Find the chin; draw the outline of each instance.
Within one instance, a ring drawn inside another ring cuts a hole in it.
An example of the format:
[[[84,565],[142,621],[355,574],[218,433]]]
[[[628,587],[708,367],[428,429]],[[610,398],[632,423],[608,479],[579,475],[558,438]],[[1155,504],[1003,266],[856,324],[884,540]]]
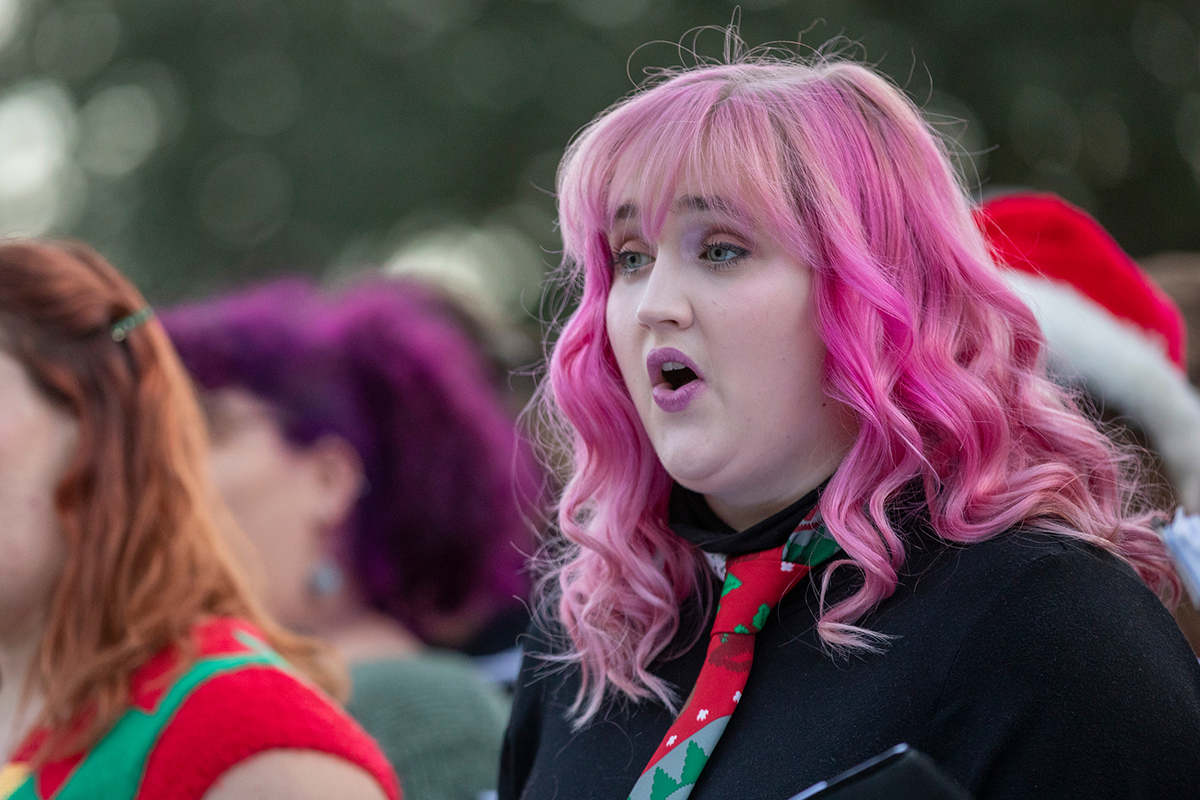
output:
[[[719,493],[722,483],[714,474],[716,470],[697,470],[695,460],[691,459],[680,465],[679,470],[664,462],[664,467],[671,478],[685,488],[703,495]]]

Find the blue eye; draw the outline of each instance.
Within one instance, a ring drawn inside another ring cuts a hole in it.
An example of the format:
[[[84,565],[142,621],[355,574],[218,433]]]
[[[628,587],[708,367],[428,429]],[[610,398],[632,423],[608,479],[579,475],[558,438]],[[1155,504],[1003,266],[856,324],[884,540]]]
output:
[[[705,246],[702,258],[717,266],[733,264],[750,253],[747,249],[733,244],[722,242],[716,242]]]
[[[625,273],[630,273],[635,272],[650,264],[653,260],[649,254],[642,252],[630,250],[622,250],[614,255],[613,260],[613,267]]]

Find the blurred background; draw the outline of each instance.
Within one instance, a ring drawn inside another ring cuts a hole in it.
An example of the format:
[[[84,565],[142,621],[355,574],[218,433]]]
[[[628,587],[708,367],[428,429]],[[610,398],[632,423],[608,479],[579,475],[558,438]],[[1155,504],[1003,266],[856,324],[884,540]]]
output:
[[[543,272],[557,261],[552,190],[556,162],[573,133],[640,79],[646,67],[680,64],[679,41],[691,27],[729,24],[735,4],[726,0],[0,0],[0,234],[46,234],[84,238],[132,276],[154,303],[166,303],[290,271],[335,278],[369,266],[442,274],[487,298],[504,317],[535,327]],[[861,44],[859,54],[892,76],[963,149],[960,166],[979,192],[1017,186],[1051,189],[1095,214],[1129,252],[1157,273],[1185,307],[1200,304],[1191,252],[1200,251],[1200,4],[1111,0],[740,0],[742,33],[752,45],[788,39],[816,47],[839,34]],[[701,53],[718,55],[721,37],[709,32],[698,39]]]

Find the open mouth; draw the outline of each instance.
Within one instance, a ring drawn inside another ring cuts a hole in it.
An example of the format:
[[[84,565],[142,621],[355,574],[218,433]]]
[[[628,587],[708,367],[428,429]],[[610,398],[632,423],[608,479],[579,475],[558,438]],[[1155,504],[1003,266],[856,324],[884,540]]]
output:
[[[651,383],[653,400],[662,411],[673,413],[685,410],[705,387],[705,377],[696,364],[683,352],[671,347],[662,347],[653,349],[647,356],[647,368]]]
[[[661,370],[662,377],[670,386],[672,390],[677,390],[689,383],[698,379],[697,374],[690,368],[679,362],[668,361],[663,364]]]

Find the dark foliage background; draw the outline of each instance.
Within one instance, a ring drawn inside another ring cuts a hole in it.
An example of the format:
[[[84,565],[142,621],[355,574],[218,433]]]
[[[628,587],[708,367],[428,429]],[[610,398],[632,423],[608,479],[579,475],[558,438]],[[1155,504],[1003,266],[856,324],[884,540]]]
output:
[[[644,67],[679,64],[677,43],[690,28],[729,23],[734,3],[719,0],[0,0],[0,221],[0,231],[80,236],[98,247],[160,302],[279,272],[337,273],[366,264],[435,259],[437,251],[465,247],[490,277],[510,310],[536,309],[539,272],[556,258],[551,189],[556,161],[573,132],[632,86]],[[1166,250],[1200,250],[1200,4],[1103,0],[751,0],[741,3],[741,33],[752,44],[801,38],[812,47],[843,34],[902,85],[974,155],[963,166],[983,191],[1018,185],[1053,189],[1094,212],[1135,257]],[[720,36],[701,36],[700,51],[718,54]]]

